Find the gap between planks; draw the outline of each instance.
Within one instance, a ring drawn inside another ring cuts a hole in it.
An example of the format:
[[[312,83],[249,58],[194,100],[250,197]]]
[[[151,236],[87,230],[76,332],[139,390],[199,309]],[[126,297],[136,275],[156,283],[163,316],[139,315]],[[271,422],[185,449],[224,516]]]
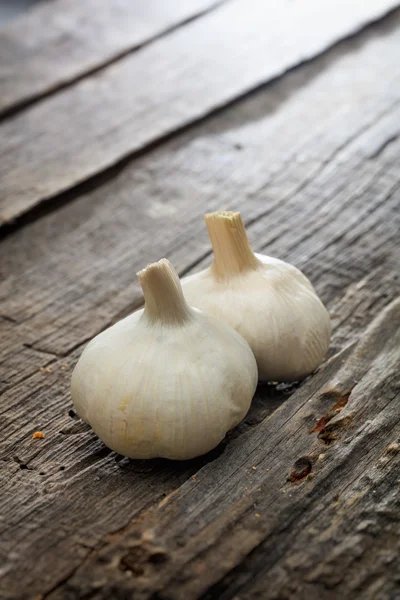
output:
[[[100,5],[94,0],[54,0],[36,6],[25,15],[17,19],[4,30],[0,30],[0,52],[4,57],[2,85],[4,93],[0,97],[0,119],[8,118],[72,84],[92,75],[184,26],[231,0],[192,0],[170,2],[162,8],[157,0],[131,2],[124,0],[103,0]],[[48,25],[45,31],[43,27],[44,22]]]
[[[206,115],[159,138],[120,160],[116,164],[60,193],[45,199],[30,207],[23,213],[4,224],[0,223],[0,241],[20,229],[60,209],[64,206],[75,201],[114,180],[127,167],[131,166],[138,159],[164,145],[200,127],[216,117],[228,109],[238,106],[254,95],[267,91],[269,87],[273,87],[283,78],[314,63],[318,65],[321,59],[328,58],[335,55],[341,49],[346,52],[348,44],[354,40],[363,39],[363,33],[374,32],[380,34],[384,28],[383,34],[399,26],[400,9],[395,8],[378,20],[368,24],[360,30],[343,38],[309,60],[305,60],[289,68],[280,75],[252,90],[230,101]],[[324,161],[323,166],[328,165],[354,139],[350,137],[328,157]],[[394,134],[382,143],[381,147],[377,148],[369,158],[374,159],[385,149],[388,144],[397,140],[398,135]],[[252,193],[256,194],[262,192],[268,185],[268,181]],[[311,179],[303,182],[296,192],[299,192],[313,180]],[[271,209],[264,212],[253,219],[258,219],[268,214]],[[364,132],[363,128],[354,135],[359,136]],[[365,129],[371,128],[372,124],[365,124]],[[290,94],[294,94],[298,91],[294,87]],[[254,222],[251,218],[246,225],[248,226]],[[205,254],[195,264],[206,258]],[[383,114],[392,110],[391,106]],[[314,176],[320,174],[318,169]],[[300,87],[305,84],[301,80]],[[275,104],[274,111],[279,107]],[[336,58],[341,58],[339,53]],[[187,273],[183,271],[182,276]]]

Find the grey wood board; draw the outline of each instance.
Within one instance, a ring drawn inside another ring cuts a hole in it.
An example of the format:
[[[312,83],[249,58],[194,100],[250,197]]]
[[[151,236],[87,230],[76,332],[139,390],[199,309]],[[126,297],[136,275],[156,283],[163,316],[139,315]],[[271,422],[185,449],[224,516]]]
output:
[[[364,26],[380,18],[398,4],[392,0],[355,0],[349,4],[346,0],[307,3],[255,0],[234,0],[218,7],[210,13],[146,47],[11,118],[0,125],[1,179],[0,206],[1,222],[8,222],[46,200],[90,178],[135,152],[139,152],[154,142],[226,105],[247,92],[324,51],[344,37],[354,34]]]
[[[171,0],[167,2],[160,0],[103,0],[99,2],[95,0],[52,0],[40,3],[33,9],[0,31],[0,54],[1,58],[0,75],[0,117],[13,111],[42,96],[54,91],[144,45],[191,19],[195,18],[219,4],[222,0]]]
[[[97,599],[126,598],[132,593],[136,599],[189,600],[205,597],[212,598],[314,599],[365,598],[395,599],[397,593],[400,541],[399,503],[396,491],[400,474],[400,414],[398,408],[400,384],[398,365],[400,357],[400,299],[380,314],[357,344],[339,356],[268,418],[245,435],[233,441],[221,456],[203,467],[174,493],[149,510],[111,541],[92,553],[79,569],[49,595],[52,600],[91,596]],[[246,564],[238,574],[234,569],[245,560]],[[231,574],[230,585],[219,581]],[[318,424],[325,415],[328,420],[322,428]]]
[[[206,210],[241,208],[255,248],[288,259],[306,271],[325,301],[332,303],[348,288],[381,267],[381,278],[387,277],[396,261],[396,197],[398,143],[392,136],[398,127],[399,73],[395,51],[399,42],[397,26],[383,28],[385,38],[371,32],[364,36],[364,45],[359,49],[361,41],[347,42],[347,53],[341,49],[240,104],[216,118],[125,167],[120,174],[101,187],[9,237],[3,243],[3,282],[0,289],[0,314],[8,318],[4,336],[13,338],[14,356],[23,343],[33,353],[31,369],[42,364],[42,353],[62,356],[100,331],[118,315],[141,301],[134,273],[147,263],[167,255],[183,273],[210,251],[202,216]],[[1,376],[7,386],[19,375],[4,355]],[[356,254],[351,265],[335,254],[342,245]],[[363,239],[365,233],[371,241],[369,247]],[[355,88],[359,102],[353,103]],[[395,278],[390,285],[396,289]]]
[[[315,573],[314,554],[329,554],[333,540],[323,536],[323,510],[329,515],[337,493],[343,492],[343,504],[361,489],[367,503],[338,515],[339,572],[349,571],[348,581],[325,596],[356,598],[354,569],[344,561],[350,547],[345,523],[357,528],[374,509],[395,475],[395,453],[384,449],[397,439],[396,392],[399,305],[392,306],[365,336],[365,328],[398,292],[396,235],[398,231],[399,141],[392,135],[398,119],[399,71],[394,50],[399,44],[397,21],[371,30],[193,129],[130,164],[107,184],[12,234],[2,242],[4,282],[0,293],[7,340],[13,338],[12,361],[18,361],[18,342],[30,355],[31,364],[21,380],[15,362],[12,377],[7,378],[7,341],[4,346],[4,378],[8,389],[2,397],[0,452],[2,461],[0,509],[7,525],[0,542],[3,569],[0,589],[5,598],[26,598],[26,592],[55,598],[102,597],[157,596],[159,586],[165,587],[165,597],[189,598],[215,592],[231,599],[243,583],[246,593],[256,596],[264,587],[262,564],[274,559],[274,597],[299,593],[287,589],[288,581],[299,587],[307,576],[307,591],[313,599],[330,584],[334,555]],[[331,354],[340,353],[292,396],[268,386],[261,387],[249,417],[217,451],[191,464],[125,461],[111,452],[72,414],[69,392],[70,371],[86,340],[142,301],[133,273],[147,262],[168,255],[182,274],[203,265],[210,253],[202,218],[204,210],[235,207],[242,210],[254,248],[292,261],[309,275],[332,313],[334,332]],[[393,592],[395,567],[388,565],[382,581],[384,558],[393,553],[392,530],[377,511],[373,527],[382,530],[372,564],[363,558],[365,569],[360,574],[362,590],[378,584]],[[325,432],[308,433],[337,400],[351,391],[347,405]],[[387,454],[388,479],[373,488],[360,475]],[[298,458],[309,456],[316,477],[296,483],[286,482]],[[320,539],[315,545],[307,538],[308,522],[314,515]],[[299,543],[309,550],[302,561],[287,549],[299,552]],[[45,440],[31,440],[34,430],[44,430]],[[237,578],[231,570],[244,560],[242,575]],[[367,502],[374,488],[379,491],[377,504]],[[254,591],[245,577],[254,572]],[[362,337],[361,344],[342,350]],[[373,570],[370,581],[362,573]],[[155,526],[155,537],[145,534]]]

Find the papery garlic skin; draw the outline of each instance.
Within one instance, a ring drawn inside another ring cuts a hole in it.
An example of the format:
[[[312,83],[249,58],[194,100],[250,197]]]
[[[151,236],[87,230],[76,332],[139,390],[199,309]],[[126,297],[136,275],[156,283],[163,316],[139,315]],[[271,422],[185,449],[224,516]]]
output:
[[[182,287],[188,303],[228,323],[247,340],[256,357],[260,379],[268,381],[297,381],[313,372],[323,359],[329,347],[331,331],[330,317],[309,280],[295,267],[278,259],[253,253],[251,248],[239,213],[221,212],[204,216],[206,221],[214,251],[214,262],[210,267],[197,274],[182,279]]]
[[[73,373],[71,386],[74,405],[81,418],[88,422],[99,437],[112,449],[125,456],[141,459],[159,457],[174,459],[189,459],[208,452],[220,443],[227,431],[236,426],[247,413],[257,384],[257,364],[247,342],[229,326],[190,307],[184,300],[178,277],[169,262],[163,259],[138,274],[144,291],[146,305],[144,309],[136,312],[94,338],[85,349]]]

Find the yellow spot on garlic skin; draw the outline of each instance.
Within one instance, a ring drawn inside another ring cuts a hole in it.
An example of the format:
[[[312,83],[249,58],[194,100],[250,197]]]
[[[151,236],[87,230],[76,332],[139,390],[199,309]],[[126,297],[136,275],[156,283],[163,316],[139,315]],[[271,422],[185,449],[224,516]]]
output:
[[[129,396],[126,396],[120,401],[119,406],[120,410],[125,411],[126,407],[127,407],[131,400]]]

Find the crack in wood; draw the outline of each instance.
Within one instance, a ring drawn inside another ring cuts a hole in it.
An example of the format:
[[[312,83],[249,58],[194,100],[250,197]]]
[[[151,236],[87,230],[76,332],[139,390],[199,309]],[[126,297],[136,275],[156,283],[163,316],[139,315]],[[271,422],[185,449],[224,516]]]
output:
[[[4,314],[0,315],[0,318],[6,321],[15,324],[19,322],[15,319],[6,315],[2,315]]]
[[[108,59],[104,60],[92,68],[88,68],[72,76],[67,76],[58,83],[49,84],[49,88],[32,94],[25,90],[25,97],[16,100],[7,106],[0,106],[0,122],[11,118],[19,112],[27,109],[39,102],[55,94],[60,92],[66,88],[79,82],[86,78],[91,77],[106,69],[124,58],[141,50],[151,44],[173,33],[179,29],[215,10],[220,6],[232,0],[216,0],[203,9],[199,8],[194,14],[190,15],[152,35],[142,41],[130,46],[123,50],[115,53]],[[140,17],[140,13],[136,16]]]
[[[374,152],[369,154],[368,157],[371,161],[377,158],[384,151],[385,151],[388,146],[398,140],[400,134],[396,133],[397,134],[389,135],[389,137],[385,140],[381,143],[381,144]]]
[[[308,433],[315,433],[313,432],[322,433],[325,431],[327,425],[336,415],[340,413],[347,404],[351,393],[351,391],[343,395],[336,390],[331,390],[324,393],[324,397],[327,397],[328,399],[332,399],[336,398],[335,402],[329,410],[321,417],[318,420],[313,427]]]

